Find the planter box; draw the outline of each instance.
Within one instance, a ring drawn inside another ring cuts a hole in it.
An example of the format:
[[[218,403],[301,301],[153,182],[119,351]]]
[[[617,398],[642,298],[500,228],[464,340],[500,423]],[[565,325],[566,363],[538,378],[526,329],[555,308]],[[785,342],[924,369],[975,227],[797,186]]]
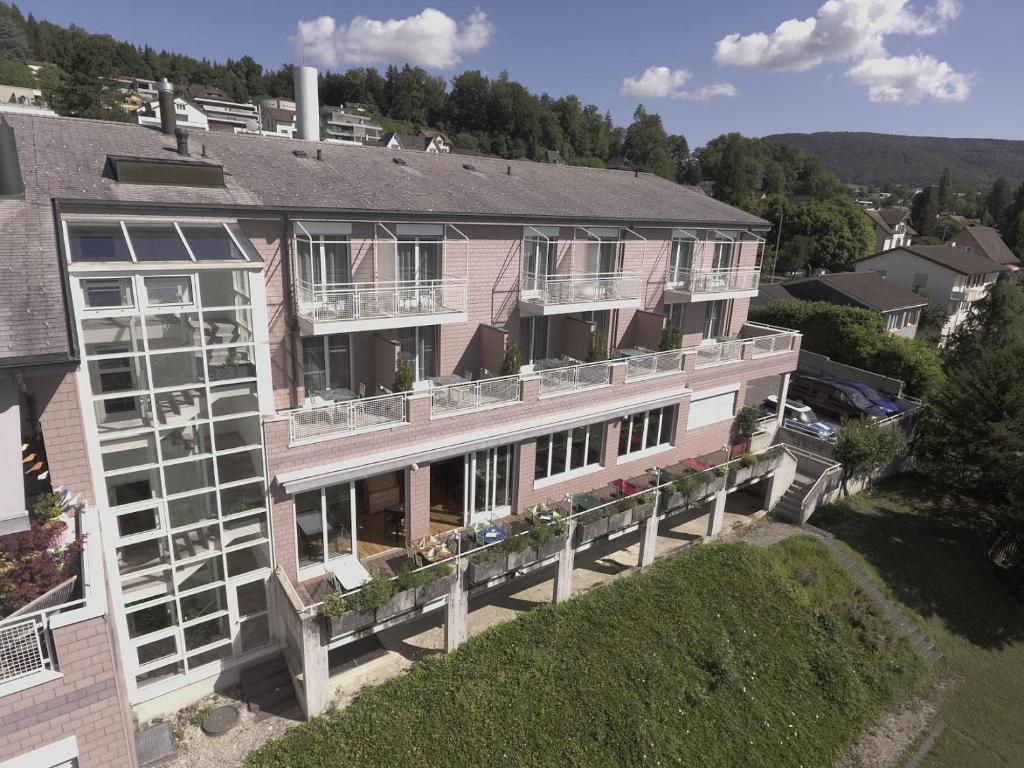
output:
[[[468,571],[470,582],[475,584],[484,582],[505,572],[506,568],[507,558],[501,557],[497,557],[482,563],[477,563],[470,561]]]
[[[362,612],[361,611],[348,611],[339,617],[325,617],[327,624],[327,629],[331,637],[337,637],[373,624],[375,619],[375,613],[371,611]]]
[[[607,529],[609,533],[614,532],[631,524],[632,520],[632,509],[621,512],[616,512],[609,516]]]
[[[255,377],[256,373],[255,364],[244,363],[232,366],[225,366],[213,365],[209,366],[209,377],[211,381],[221,381]]]
[[[536,548],[537,555],[537,559],[541,560],[556,555],[565,547],[566,536],[562,535],[555,538]]]
[[[376,616],[378,622],[381,622],[400,614],[412,610],[415,606],[416,589],[408,589],[396,595],[383,606],[377,609]]]
[[[450,592],[454,574],[451,574],[447,576],[439,578],[430,584],[417,588],[415,592],[415,604],[419,606],[437,599],[446,595]]]
[[[578,541],[582,543],[607,534],[608,530],[608,518],[602,518],[592,522],[586,523],[579,521],[576,528]]]
[[[507,557],[506,566],[508,571],[512,571],[525,566],[535,561],[537,557],[536,549],[528,548],[520,552],[509,553]]]
[[[655,502],[649,502],[635,507],[631,510],[632,514],[632,521],[635,523],[641,522],[649,518],[654,514],[655,508]]]
[[[742,467],[738,466],[729,470],[727,484],[729,487],[748,481],[753,477],[758,465],[753,465],[748,467]]]

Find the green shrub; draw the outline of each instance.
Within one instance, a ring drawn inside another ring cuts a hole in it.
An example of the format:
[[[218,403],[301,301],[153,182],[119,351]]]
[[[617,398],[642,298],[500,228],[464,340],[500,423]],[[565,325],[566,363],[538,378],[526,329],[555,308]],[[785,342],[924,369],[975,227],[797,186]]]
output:
[[[522,365],[521,358],[521,354],[518,346],[514,339],[509,338],[506,345],[503,361],[499,370],[499,375],[504,376],[514,375],[519,373]]]
[[[340,591],[335,591],[328,594],[325,598],[320,608],[321,615],[334,618],[339,617],[351,609],[349,602]]]
[[[394,392],[401,392],[412,391],[415,379],[414,373],[409,363],[404,358],[400,358],[397,362],[393,387]]]
[[[740,411],[736,419],[737,430],[739,434],[748,438],[755,434],[757,430],[760,414],[756,406],[750,405],[746,405]]]
[[[667,351],[681,348],[682,344],[682,336],[680,331],[675,325],[669,324],[663,329],[658,349],[661,351]]]
[[[363,611],[374,611],[386,605],[396,593],[396,585],[394,581],[381,574],[375,574],[370,581],[364,584],[354,601],[358,610]]]
[[[433,568],[416,570],[412,570],[407,567],[402,569],[396,574],[395,587],[396,593],[402,592],[411,589],[415,589],[430,584],[438,578],[437,569]]]
[[[753,466],[760,462],[760,455],[748,452],[742,454],[738,462],[741,468],[748,468]]]
[[[608,338],[604,331],[597,329],[592,333],[586,359],[588,363],[603,361],[608,359]]]

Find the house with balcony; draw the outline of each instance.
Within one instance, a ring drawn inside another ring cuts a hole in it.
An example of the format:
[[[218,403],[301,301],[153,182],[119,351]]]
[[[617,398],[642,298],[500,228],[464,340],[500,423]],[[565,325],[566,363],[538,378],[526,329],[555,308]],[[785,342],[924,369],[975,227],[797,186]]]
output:
[[[1019,258],[1010,250],[997,229],[976,224],[971,224],[957,234],[953,240],[951,245],[982,255],[1012,271],[1019,270],[1021,262]]]
[[[394,622],[463,603],[464,589],[352,629],[324,629],[316,607],[331,590],[357,590],[370,575],[423,566],[421,551],[462,545],[482,526],[516,527],[539,505],[595,506],[609,489],[637,489],[673,472],[716,472],[690,496],[710,505],[708,534],[722,531],[722,511],[736,490],[765,481],[774,500],[788,482],[767,459],[757,473],[730,468],[747,382],[775,376],[781,399],[797,362],[800,334],[747,322],[768,223],[688,188],[648,174],[426,152],[408,153],[320,142],[283,142],[213,131],[202,137],[203,150],[159,131],[85,120],[13,116],[7,140],[27,170],[20,199],[0,200],[4,220],[21,222],[19,245],[3,252],[20,280],[16,307],[45,335],[62,329],[61,368],[48,373],[53,396],[34,405],[58,483],[87,488],[99,529],[89,540],[101,552],[123,696],[137,723],[166,714],[273,664],[282,664],[306,713],[325,708],[336,652]],[[25,247],[47,267],[28,271]],[[521,366],[509,367],[513,344],[520,350]]]
[[[225,92],[218,88],[199,84],[193,84],[188,87],[189,99],[206,115],[210,131],[223,131],[235,133],[250,133],[259,132],[261,120],[259,107],[251,103],[234,102]]]
[[[946,303],[950,315],[940,335],[943,341],[960,326],[970,313],[972,305],[986,295],[991,286],[1008,268],[966,248],[949,244],[929,246],[903,246],[860,259],[852,264],[855,272],[877,271],[893,284],[921,295],[926,294]]]
[[[335,142],[361,145],[369,143],[373,144],[381,139],[383,130],[380,125],[375,124],[366,107],[359,104],[351,104],[338,107],[323,107],[321,120],[324,139]]]
[[[885,208],[866,208],[864,212],[872,222],[876,237],[875,251],[880,252],[905,245],[910,245],[912,235],[916,234],[910,224],[910,209],[895,207]]]

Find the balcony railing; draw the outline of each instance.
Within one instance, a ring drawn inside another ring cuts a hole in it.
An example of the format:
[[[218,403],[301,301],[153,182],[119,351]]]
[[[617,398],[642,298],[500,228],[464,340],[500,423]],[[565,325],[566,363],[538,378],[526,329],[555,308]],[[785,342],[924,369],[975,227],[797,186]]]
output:
[[[51,634],[48,624],[48,612],[43,611],[32,614],[16,617],[0,624],[0,684],[38,673],[56,670],[55,656]]]
[[[298,292],[299,314],[310,320],[319,322],[348,321],[441,314],[466,311],[467,301],[466,281],[462,278],[446,277],[439,280],[357,283],[312,284],[301,280]]]
[[[540,371],[540,395],[561,394],[596,388],[608,385],[611,381],[611,365],[607,362],[597,362],[559,368],[547,369]]]
[[[789,332],[771,335],[755,337],[752,340],[752,356],[756,358],[776,353],[792,351],[795,345],[796,334]]]
[[[629,382],[642,380],[665,374],[678,372],[683,370],[684,350],[678,349],[630,357],[626,361],[626,371],[625,380]]]
[[[677,270],[667,276],[667,284],[670,289],[692,293],[722,293],[734,291],[748,291],[757,289],[760,277],[760,268],[735,268],[734,269],[710,270]]]
[[[979,300],[984,297],[990,286],[989,282],[984,284],[971,286],[956,286],[951,290],[950,299],[954,301],[966,301],[971,302]]]
[[[742,349],[748,340],[726,340],[715,343],[707,344],[697,347],[695,351],[696,357],[695,367],[699,368],[739,361],[742,357]]]
[[[439,416],[483,409],[520,401],[521,376],[514,375],[505,377],[485,379],[435,388],[431,389],[431,416]]]
[[[639,299],[641,292],[641,275],[637,272],[609,272],[605,273],[580,273],[547,275],[534,273],[524,273],[521,288],[524,300],[547,305],[558,305]]]
[[[291,442],[297,442],[330,435],[335,436],[401,424],[406,421],[406,393],[399,393],[351,400],[341,401],[321,406],[296,409],[289,412]]]

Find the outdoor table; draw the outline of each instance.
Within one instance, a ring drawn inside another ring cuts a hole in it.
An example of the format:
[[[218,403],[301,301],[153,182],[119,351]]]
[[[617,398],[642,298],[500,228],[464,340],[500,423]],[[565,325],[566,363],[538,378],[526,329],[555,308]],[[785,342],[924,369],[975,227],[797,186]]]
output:
[[[507,537],[506,531],[493,525],[475,532],[475,537],[478,544],[484,545],[502,541]]]
[[[581,511],[589,511],[589,510],[602,505],[602,501],[590,493],[578,494],[580,495],[573,496],[573,503],[580,508]]]

